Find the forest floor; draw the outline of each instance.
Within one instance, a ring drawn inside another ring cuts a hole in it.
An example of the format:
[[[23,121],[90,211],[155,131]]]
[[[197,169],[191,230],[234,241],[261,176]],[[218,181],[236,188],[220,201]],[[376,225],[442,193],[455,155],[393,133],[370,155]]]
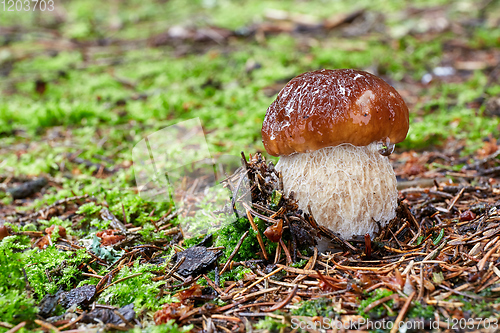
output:
[[[16,10],[17,1],[0,5],[0,332],[46,331],[87,332],[101,329],[144,332],[207,331],[280,331],[333,329],[387,331],[402,325],[401,331],[497,331],[500,306],[500,141],[500,4],[496,1],[356,1],[354,5],[341,2],[283,1],[152,1],[52,1],[30,3],[30,10]],[[298,210],[293,200],[285,197],[272,164],[278,159],[265,153],[260,132],[266,109],[283,86],[297,74],[322,68],[353,68],[370,71],[394,86],[410,108],[410,132],[389,158],[398,178],[399,200],[396,217],[378,238],[344,240],[315,225],[314,217]],[[240,206],[238,217],[222,228],[218,224],[226,221],[212,213],[193,215],[189,205],[196,203],[204,213],[214,207],[204,201],[206,179],[162,199],[143,196],[137,183],[139,163],[133,150],[172,125],[198,117],[203,140],[196,142],[198,149],[186,150],[186,143],[167,142],[169,149],[180,155],[227,156],[226,164],[247,169],[247,179],[238,171],[225,182],[233,197],[245,190],[252,198]],[[332,239],[330,252],[318,252],[317,239]],[[184,229],[183,218],[197,234],[191,237]]]

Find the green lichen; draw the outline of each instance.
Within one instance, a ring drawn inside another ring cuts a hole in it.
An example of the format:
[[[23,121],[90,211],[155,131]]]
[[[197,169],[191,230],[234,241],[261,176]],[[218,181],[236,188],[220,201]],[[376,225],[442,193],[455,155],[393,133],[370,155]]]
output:
[[[101,244],[101,239],[94,234],[92,236],[92,243],[91,248],[93,253],[98,257],[102,259],[111,264],[115,262],[122,257],[122,256],[124,252],[123,250],[115,250],[112,246],[108,246],[102,247]]]

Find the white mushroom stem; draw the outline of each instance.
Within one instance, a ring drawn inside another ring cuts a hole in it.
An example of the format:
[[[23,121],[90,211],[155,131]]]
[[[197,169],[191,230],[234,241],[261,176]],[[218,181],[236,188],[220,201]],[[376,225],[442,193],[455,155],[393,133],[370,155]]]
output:
[[[337,233],[342,237],[348,239],[356,235],[363,235],[367,233],[373,237],[380,231],[379,227],[387,225],[390,220],[394,218],[398,195],[396,177],[388,158],[378,152],[377,142],[366,146],[359,147],[347,144],[320,149],[309,153],[301,153],[281,157],[275,168],[282,173],[285,192],[288,196],[292,190],[303,212],[308,212],[308,204],[318,224],[324,226]]]

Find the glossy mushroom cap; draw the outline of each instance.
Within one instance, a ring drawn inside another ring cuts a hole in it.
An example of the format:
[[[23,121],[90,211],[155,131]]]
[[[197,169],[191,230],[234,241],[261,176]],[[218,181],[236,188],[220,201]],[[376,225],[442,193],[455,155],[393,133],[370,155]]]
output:
[[[357,146],[365,146],[376,141],[390,142],[394,144],[404,140],[409,128],[409,111],[403,99],[394,88],[381,79],[367,72],[349,69],[323,70],[304,73],[294,78],[281,90],[276,99],[267,110],[262,129],[263,144],[269,154],[277,156],[314,151],[323,148],[348,143]]]

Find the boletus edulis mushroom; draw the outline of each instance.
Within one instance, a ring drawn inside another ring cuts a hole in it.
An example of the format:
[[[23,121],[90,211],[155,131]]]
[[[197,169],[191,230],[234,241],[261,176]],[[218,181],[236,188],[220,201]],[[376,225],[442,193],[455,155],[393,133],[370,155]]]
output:
[[[328,228],[347,239],[368,233],[373,237],[394,217],[397,201],[396,177],[388,158],[395,144],[404,140],[409,128],[409,111],[403,99],[395,89],[379,77],[363,71],[348,69],[329,70],[325,69],[302,74],[294,78],[281,90],[276,99],[267,110],[262,129],[263,144],[269,154],[281,157],[275,168],[282,173],[285,194],[293,193],[303,211],[308,212],[308,205],[317,223]]]

